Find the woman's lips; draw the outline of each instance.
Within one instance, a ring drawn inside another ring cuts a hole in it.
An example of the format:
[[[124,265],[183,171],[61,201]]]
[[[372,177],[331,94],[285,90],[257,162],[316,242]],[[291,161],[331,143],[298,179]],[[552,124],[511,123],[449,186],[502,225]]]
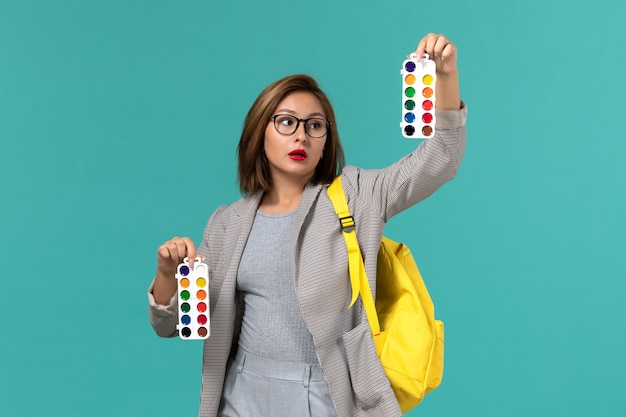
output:
[[[307,155],[306,151],[302,149],[295,149],[297,150],[292,151],[288,154],[291,159],[300,161],[306,159]]]

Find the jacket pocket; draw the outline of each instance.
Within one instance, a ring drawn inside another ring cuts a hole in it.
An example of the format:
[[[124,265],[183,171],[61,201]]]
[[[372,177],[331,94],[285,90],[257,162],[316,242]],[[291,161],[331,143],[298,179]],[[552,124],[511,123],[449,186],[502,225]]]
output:
[[[347,359],[351,382],[358,406],[363,409],[367,409],[377,406],[386,390],[391,390],[391,387],[382,367],[379,359],[376,353],[369,323],[366,321],[353,329],[342,336],[343,343]]]

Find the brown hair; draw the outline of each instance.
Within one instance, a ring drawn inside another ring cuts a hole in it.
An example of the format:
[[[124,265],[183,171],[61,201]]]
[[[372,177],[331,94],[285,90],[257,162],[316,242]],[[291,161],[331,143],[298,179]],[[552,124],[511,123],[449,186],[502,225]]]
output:
[[[265,130],[274,112],[281,101],[291,93],[303,91],[311,93],[318,98],[328,121],[330,122],[322,158],[317,165],[311,182],[315,184],[328,183],[332,182],[333,178],[340,173],[345,164],[344,155],[339,136],[333,108],[329,100],[313,78],[307,75],[298,74],[285,77],[267,86],[259,95],[251,107],[245,119],[237,151],[238,157],[238,179],[240,190],[244,193],[250,193],[262,190],[268,191],[271,187],[272,180],[268,161],[263,152]]]

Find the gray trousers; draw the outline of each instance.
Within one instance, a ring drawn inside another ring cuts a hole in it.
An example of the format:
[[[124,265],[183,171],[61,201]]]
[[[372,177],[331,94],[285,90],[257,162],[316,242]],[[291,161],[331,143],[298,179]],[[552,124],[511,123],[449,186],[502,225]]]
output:
[[[336,417],[335,411],[321,369],[318,365],[277,361],[256,357],[240,348],[235,359],[229,362],[218,416],[225,417]]]

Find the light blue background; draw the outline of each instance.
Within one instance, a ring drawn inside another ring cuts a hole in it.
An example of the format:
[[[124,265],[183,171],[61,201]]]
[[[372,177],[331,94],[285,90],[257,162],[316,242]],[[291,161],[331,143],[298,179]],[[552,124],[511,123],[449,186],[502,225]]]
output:
[[[446,370],[443,384],[409,415],[448,417],[623,416],[626,297],[624,131],[626,3],[620,0],[574,1],[328,1],[28,1],[0,1],[0,291],[3,313],[0,352],[0,416],[192,416],[197,414],[200,386],[201,343],[157,339],[147,321],[145,292],[155,267],[157,245],[175,235],[189,235],[198,242],[207,218],[216,206],[237,199],[235,149],[244,115],[263,86],[289,73],[305,72],[315,76],[334,102],[349,163],[371,168],[385,166],[412,150],[416,143],[399,135],[399,65],[424,33],[444,32],[458,45],[462,94],[470,109],[468,150],[458,177],[426,201],[391,221],[386,234],[411,245],[436,303],[437,315],[446,322]]]

